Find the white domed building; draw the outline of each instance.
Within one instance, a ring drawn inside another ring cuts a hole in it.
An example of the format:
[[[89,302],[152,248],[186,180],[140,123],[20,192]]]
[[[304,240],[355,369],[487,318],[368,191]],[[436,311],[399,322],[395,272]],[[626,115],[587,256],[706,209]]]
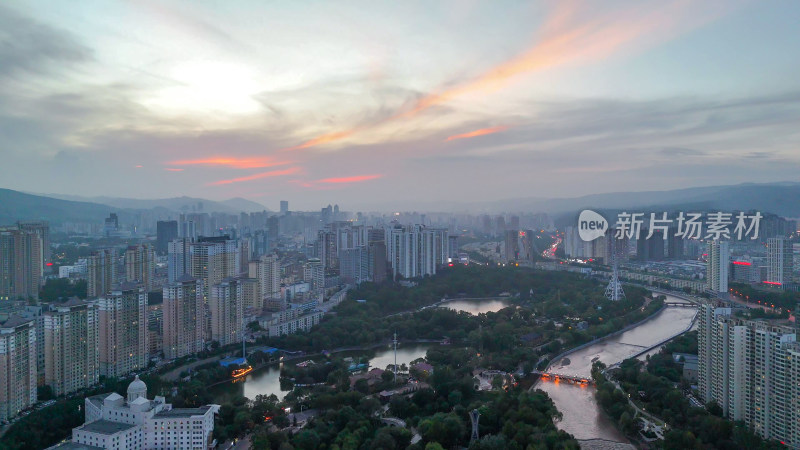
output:
[[[154,450],[181,449],[204,450],[209,448],[213,442],[214,415],[219,412],[219,405],[207,405],[196,408],[175,408],[165,402],[165,397],[157,396],[152,400],[147,399],[147,386],[137,375],[127,388],[127,399],[116,393],[96,395],[85,399],[85,424],[73,429],[72,440],[51,448],[62,450],[93,450],[100,449],[129,450],[150,449]]]

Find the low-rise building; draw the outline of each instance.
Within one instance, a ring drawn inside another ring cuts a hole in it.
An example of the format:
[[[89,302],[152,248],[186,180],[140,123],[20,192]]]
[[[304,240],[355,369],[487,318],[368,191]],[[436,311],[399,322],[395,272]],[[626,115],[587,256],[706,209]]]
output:
[[[103,449],[126,450],[153,449],[181,449],[204,450],[210,447],[213,441],[214,416],[219,410],[219,405],[207,405],[196,408],[174,408],[161,396],[157,396],[152,400],[147,399],[147,388],[145,383],[137,376],[127,389],[127,399],[116,393],[99,394],[85,399],[85,423],[73,429],[72,440],[50,448],[59,450],[80,449]]]

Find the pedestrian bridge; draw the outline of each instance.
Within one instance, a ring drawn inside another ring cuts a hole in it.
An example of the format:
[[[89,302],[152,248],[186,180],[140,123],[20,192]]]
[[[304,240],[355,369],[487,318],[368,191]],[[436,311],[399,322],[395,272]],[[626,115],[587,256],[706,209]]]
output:
[[[541,380],[544,381],[565,382],[570,384],[587,385],[594,385],[594,381],[590,378],[573,375],[563,374],[551,372],[537,371],[532,371],[533,374],[539,375]]]

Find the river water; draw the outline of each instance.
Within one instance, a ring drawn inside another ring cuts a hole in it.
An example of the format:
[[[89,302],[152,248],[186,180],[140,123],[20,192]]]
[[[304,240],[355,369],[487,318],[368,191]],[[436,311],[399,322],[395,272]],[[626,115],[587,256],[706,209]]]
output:
[[[510,301],[506,299],[488,299],[486,300],[455,300],[444,303],[439,307],[451,309],[457,311],[464,311],[474,315],[490,312],[496,312],[511,305]]]
[[[589,377],[593,360],[598,360],[608,365],[617,363],[638,353],[647,348],[684,331],[691,322],[696,312],[694,308],[667,308],[649,321],[622,334],[583,349],[567,356],[568,364],[563,360],[554,362],[547,370],[552,372]],[[563,416],[557,427],[571,434],[577,439],[604,439],[619,442],[628,442],[624,436],[604,414],[595,400],[593,387],[579,386],[565,383],[541,381],[536,386],[548,393]],[[667,301],[680,301],[675,297],[667,296]]]
[[[239,381],[221,384],[213,387],[216,396],[225,400],[241,395],[253,400],[257,395],[268,395],[275,394],[280,400],[285,397],[289,390],[281,390],[279,378],[281,369],[284,363],[270,365],[257,370],[247,376],[243,381]],[[408,364],[412,361],[425,356],[431,344],[409,344],[399,346],[397,352],[397,365]],[[385,369],[387,365],[394,364],[394,353],[391,346],[377,349],[369,362],[371,368],[378,368]],[[356,352],[346,352],[337,354],[338,357],[352,356],[356,359],[361,356],[365,356],[370,352]],[[311,358],[318,363],[325,361],[324,357]],[[286,364],[295,364],[302,361],[297,360]]]
[[[619,362],[655,344],[682,332],[691,322],[697,310],[690,308],[667,308],[650,321],[612,338],[568,355],[569,364],[562,360],[551,365],[548,371],[589,377],[593,360],[597,359],[609,365]],[[557,426],[579,439],[602,439],[619,442],[628,442],[623,435],[617,431],[613,423],[603,414],[594,398],[595,388],[555,382],[541,382],[536,386],[548,393],[563,416]],[[244,381],[220,385],[213,388],[223,400],[229,396],[242,395],[251,399],[260,394],[268,395],[274,394],[282,400],[289,391],[281,391],[279,379],[281,365],[270,365],[247,376]],[[441,305],[446,308],[477,314],[500,310],[510,304],[507,300],[457,300]],[[397,364],[406,364],[425,355],[430,345],[424,344],[406,344],[397,349]],[[378,349],[370,360],[370,366],[385,369],[387,365],[394,363],[394,353],[390,346]],[[336,356],[363,356],[368,352],[349,352]],[[675,297],[667,296],[668,301],[682,301]],[[319,363],[322,358],[315,358]]]
[[[251,400],[258,395],[268,395],[275,394],[279,399],[283,399],[289,390],[281,390],[279,379],[282,363],[277,365],[271,365],[255,371],[240,381],[219,385],[212,388],[223,398],[231,398],[236,395],[243,395]],[[495,312],[510,305],[509,301],[505,299],[493,299],[489,300],[454,300],[441,306],[458,311],[465,311],[474,315],[489,312]],[[430,344],[401,344],[397,351],[397,365],[408,364],[414,360],[425,356]],[[385,369],[387,365],[394,364],[394,353],[390,346],[377,349],[369,362],[371,368],[378,368]],[[369,353],[356,351],[336,354],[339,357],[351,356],[355,359]],[[320,363],[323,358],[319,357],[314,360]],[[295,364],[301,361],[296,361],[287,364]]]

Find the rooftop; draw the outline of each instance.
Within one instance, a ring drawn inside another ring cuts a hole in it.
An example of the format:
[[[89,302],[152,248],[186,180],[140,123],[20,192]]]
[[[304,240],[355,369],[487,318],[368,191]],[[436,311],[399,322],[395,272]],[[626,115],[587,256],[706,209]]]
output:
[[[98,420],[93,422],[87,423],[77,429],[84,431],[108,435],[111,435],[135,427],[135,425],[128,424],[109,421],[107,420]]]
[[[200,416],[205,414],[211,407],[210,405],[206,405],[201,407],[195,408],[175,408],[170,410],[158,412],[153,418],[160,418],[183,417]]]
[[[4,323],[0,324],[0,328],[15,328],[33,321],[33,318],[27,318],[15,315],[8,318]]]

